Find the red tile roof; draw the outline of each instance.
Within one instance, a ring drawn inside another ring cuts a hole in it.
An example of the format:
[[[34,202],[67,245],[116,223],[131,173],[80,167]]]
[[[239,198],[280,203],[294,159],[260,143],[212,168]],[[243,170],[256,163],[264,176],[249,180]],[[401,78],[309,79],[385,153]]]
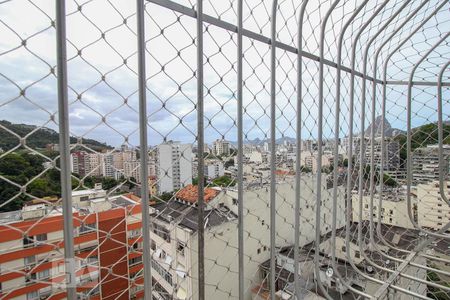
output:
[[[194,185],[188,185],[176,193],[176,197],[180,200],[186,201],[191,203],[193,204],[197,202],[198,196],[198,187]],[[204,199],[205,203],[207,203],[213,199],[219,194],[219,190],[214,189],[210,188],[205,188],[204,191]]]

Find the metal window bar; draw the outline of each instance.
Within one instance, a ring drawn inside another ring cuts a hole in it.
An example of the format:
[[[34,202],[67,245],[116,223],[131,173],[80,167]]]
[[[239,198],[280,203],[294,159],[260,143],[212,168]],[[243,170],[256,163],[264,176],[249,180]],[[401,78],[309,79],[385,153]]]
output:
[[[189,1],[138,0],[133,4],[113,0],[59,1],[50,6],[33,0],[0,2],[0,32],[6,36],[0,48],[0,84],[5,92],[0,97],[0,149],[0,298],[137,299],[302,299],[313,294],[328,299],[438,299],[450,294],[448,193],[449,159],[449,102],[448,1],[353,0],[293,1]],[[31,16],[29,24],[20,23],[16,12]],[[56,53],[44,48],[55,39]],[[89,232],[83,231],[85,224],[95,224]],[[9,279],[24,278],[24,286]],[[95,141],[114,142],[115,148]],[[41,145],[46,138],[55,144]]]

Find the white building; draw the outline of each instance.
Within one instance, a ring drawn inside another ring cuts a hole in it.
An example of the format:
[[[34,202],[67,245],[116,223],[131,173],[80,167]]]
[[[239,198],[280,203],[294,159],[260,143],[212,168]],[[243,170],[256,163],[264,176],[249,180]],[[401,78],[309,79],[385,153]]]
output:
[[[156,172],[158,188],[158,193],[171,192],[177,190],[186,186],[187,185],[192,183],[192,144],[182,144],[175,142],[166,142],[168,143],[161,144],[157,146],[156,165]]]
[[[214,179],[218,177],[224,176],[224,172],[225,170],[223,162],[219,160],[207,160],[206,162],[205,160],[204,171],[204,175],[205,177],[210,179]]]

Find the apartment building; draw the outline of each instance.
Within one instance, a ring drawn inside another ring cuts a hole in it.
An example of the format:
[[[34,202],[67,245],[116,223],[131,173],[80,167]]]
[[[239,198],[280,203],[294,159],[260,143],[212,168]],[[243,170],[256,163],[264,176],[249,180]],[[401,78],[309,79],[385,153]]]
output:
[[[450,222],[450,207],[443,198],[440,191],[440,185],[439,181],[434,181],[428,183],[418,184],[416,190],[418,202],[417,201],[418,222],[419,226],[433,229],[434,230],[438,230],[449,222]],[[444,181],[443,190],[448,200],[450,198],[450,182]]]
[[[102,154],[98,153],[90,153],[86,151],[76,151],[71,154],[71,171],[77,174],[81,177],[88,176],[98,176],[102,175],[103,169],[103,158]]]
[[[360,196],[355,192],[352,193],[352,219],[354,222],[365,221],[369,221],[371,214],[375,223],[379,221],[383,224],[413,229],[414,226],[409,217],[405,191],[401,189],[386,189],[381,195],[381,208],[379,211],[380,203],[380,194],[376,192],[373,196],[373,206],[371,206],[371,196],[366,194],[362,196],[362,204],[360,204]],[[415,208],[417,204],[416,197],[411,197],[411,204],[413,220],[417,219],[417,210]],[[359,213],[360,205],[362,205],[362,211],[361,220]]]
[[[312,153],[303,151],[302,154],[301,158],[302,160],[301,165],[308,168],[309,169],[314,173],[316,173],[318,169],[318,168],[331,166],[331,162],[333,161],[333,157],[330,153],[326,153],[322,154],[321,163],[320,167],[319,165],[318,167],[317,161],[318,153],[316,152]]]
[[[383,281],[387,280],[391,273],[377,269],[372,264],[382,265],[386,268],[395,269],[395,264],[387,259],[387,255],[394,255],[375,232],[375,245],[370,246],[357,240],[360,225],[363,238],[369,239],[369,227],[367,222],[361,223],[351,223],[348,229],[350,237],[349,244],[351,248],[346,249],[346,234],[347,228],[343,227],[337,229],[335,242],[336,268],[332,267],[331,255],[332,243],[331,234],[323,235],[319,246],[319,273],[314,272],[316,264],[314,260],[315,250],[314,242],[302,246],[299,250],[299,260],[294,262],[294,247],[290,245],[282,248],[276,255],[276,271],[277,275],[275,284],[277,299],[296,299],[293,295],[294,265],[298,262],[299,272],[299,282],[302,294],[302,299],[325,299],[317,285],[317,281],[320,280],[327,290],[328,294],[334,299],[357,299],[361,297],[350,289],[339,279],[338,272],[345,277],[345,282],[355,288],[373,296],[380,286],[365,278],[361,274]],[[383,239],[400,249],[408,249],[416,242],[417,232],[398,227],[382,225],[380,231]],[[270,278],[270,260],[266,260],[260,266],[258,283],[252,288],[253,300],[268,299],[264,296],[269,295],[270,290],[267,278]],[[410,291],[425,296],[427,292],[427,285],[422,282],[413,281],[398,276],[393,284]],[[426,271],[414,266],[410,266],[404,269],[405,274],[419,278],[425,281],[427,277]],[[390,288],[380,299],[397,299],[402,300],[413,299],[410,295],[399,293]],[[413,259],[414,264],[425,264],[426,258],[418,256]],[[404,260],[407,254],[400,252],[395,255]],[[349,265],[350,260],[358,267],[358,272]]]
[[[160,296],[165,300],[164,295],[173,296],[177,299],[194,299],[197,295],[197,245],[198,241],[197,230],[197,187],[190,185],[177,192],[174,200],[154,205],[153,224],[151,238],[154,278],[160,285]],[[205,290],[207,299],[222,299],[237,298],[238,291],[236,283],[238,279],[237,246],[237,218],[238,208],[236,189],[205,188],[205,202],[207,206],[205,212],[205,268],[207,272]],[[250,186],[244,192],[244,210],[252,213],[245,214],[244,231],[248,235],[244,256],[250,258],[246,263],[245,278],[253,278],[262,262],[268,259],[270,255],[269,212],[267,208],[269,198],[268,185],[264,185]],[[276,243],[281,247],[292,244],[295,240],[291,233],[295,190],[289,178],[285,178],[286,181],[280,182],[277,189],[277,201],[278,205],[276,218],[277,226]],[[302,229],[301,244],[307,244],[314,240],[315,223],[313,219],[315,201],[312,190],[315,186],[314,178],[304,177],[301,210],[302,216]],[[323,235],[331,230],[331,194],[323,183],[323,192],[321,227]],[[345,225],[344,209],[341,209],[336,218],[338,226]],[[251,299],[252,280],[246,280],[246,300]],[[344,207],[344,190],[338,189],[338,206]]]
[[[217,139],[217,140],[213,142],[212,148],[213,150],[213,154],[217,156],[224,155],[229,155],[230,153],[230,143],[227,141],[223,139]]]
[[[74,228],[75,259],[77,292],[79,299],[129,299],[143,294],[130,276],[142,268],[141,259],[142,245],[140,236],[141,219],[141,209],[137,198],[131,195],[124,195],[105,198],[105,191],[97,190],[89,190],[73,194],[74,212],[73,216]],[[0,214],[0,299],[25,299],[30,300],[51,298],[52,299],[64,299],[66,295],[64,248],[62,208],[53,209],[42,204],[24,207],[21,211],[14,211]]]
[[[156,172],[158,188],[158,193],[170,192],[178,190],[192,183],[192,144],[183,144],[171,141],[171,142],[164,143],[157,146],[156,161]]]
[[[197,186],[189,185],[177,192],[175,200],[164,203],[160,203],[154,206],[154,212],[151,233],[152,274],[159,287],[156,292],[158,299],[194,299],[197,295],[197,248],[198,239],[197,232],[198,227]],[[206,188],[204,201],[207,205],[206,212],[208,216],[205,222],[205,257],[212,257],[218,253],[219,249],[223,249],[224,241],[213,237],[217,233],[236,229],[236,215],[225,205],[219,203],[220,189]],[[218,268],[209,278],[209,282],[218,280],[223,273],[222,268]],[[209,268],[214,267],[210,263]],[[214,295],[209,291],[208,295]]]
[[[205,178],[207,178],[211,180],[221,176],[224,176],[225,172],[225,169],[223,161],[219,160],[211,160],[209,159],[204,161],[204,174]],[[193,174],[198,174],[198,164],[195,160],[193,163]]]
[[[439,180],[439,168],[441,167],[444,172],[445,179],[447,179],[450,171],[450,167],[449,163],[450,157],[450,145],[444,145],[443,161],[443,165],[439,165],[439,150],[437,145],[428,145],[430,146],[415,149],[412,154],[413,182],[417,184],[429,182]]]
[[[384,149],[382,146],[382,138],[376,138],[373,142],[373,147],[371,141],[368,140],[369,143],[366,146],[365,157],[366,155],[366,161],[371,161],[372,150],[373,151],[374,161],[375,166],[380,167],[381,165],[381,160],[384,159],[384,170],[390,171],[394,171],[400,168],[400,146],[399,142],[394,140],[391,138],[384,138]]]
[[[218,160],[213,160],[215,161],[210,161],[206,162],[204,170],[204,174],[207,178],[212,179],[214,179],[218,177],[224,176],[225,167],[224,166],[223,162]]]

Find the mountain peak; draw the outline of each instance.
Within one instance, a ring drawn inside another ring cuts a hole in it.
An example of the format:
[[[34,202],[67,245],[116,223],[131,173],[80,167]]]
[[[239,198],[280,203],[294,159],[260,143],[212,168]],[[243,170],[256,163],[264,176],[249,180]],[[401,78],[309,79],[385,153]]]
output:
[[[369,125],[365,131],[364,134],[366,136],[370,136],[372,132],[372,126],[374,127],[375,131],[375,137],[380,137],[384,131],[385,138],[386,137],[391,137],[397,135],[401,132],[401,130],[393,128],[389,122],[385,117],[384,120],[384,128],[382,128],[383,124],[383,117],[381,116],[376,117],[376,118],[374,123]]]

